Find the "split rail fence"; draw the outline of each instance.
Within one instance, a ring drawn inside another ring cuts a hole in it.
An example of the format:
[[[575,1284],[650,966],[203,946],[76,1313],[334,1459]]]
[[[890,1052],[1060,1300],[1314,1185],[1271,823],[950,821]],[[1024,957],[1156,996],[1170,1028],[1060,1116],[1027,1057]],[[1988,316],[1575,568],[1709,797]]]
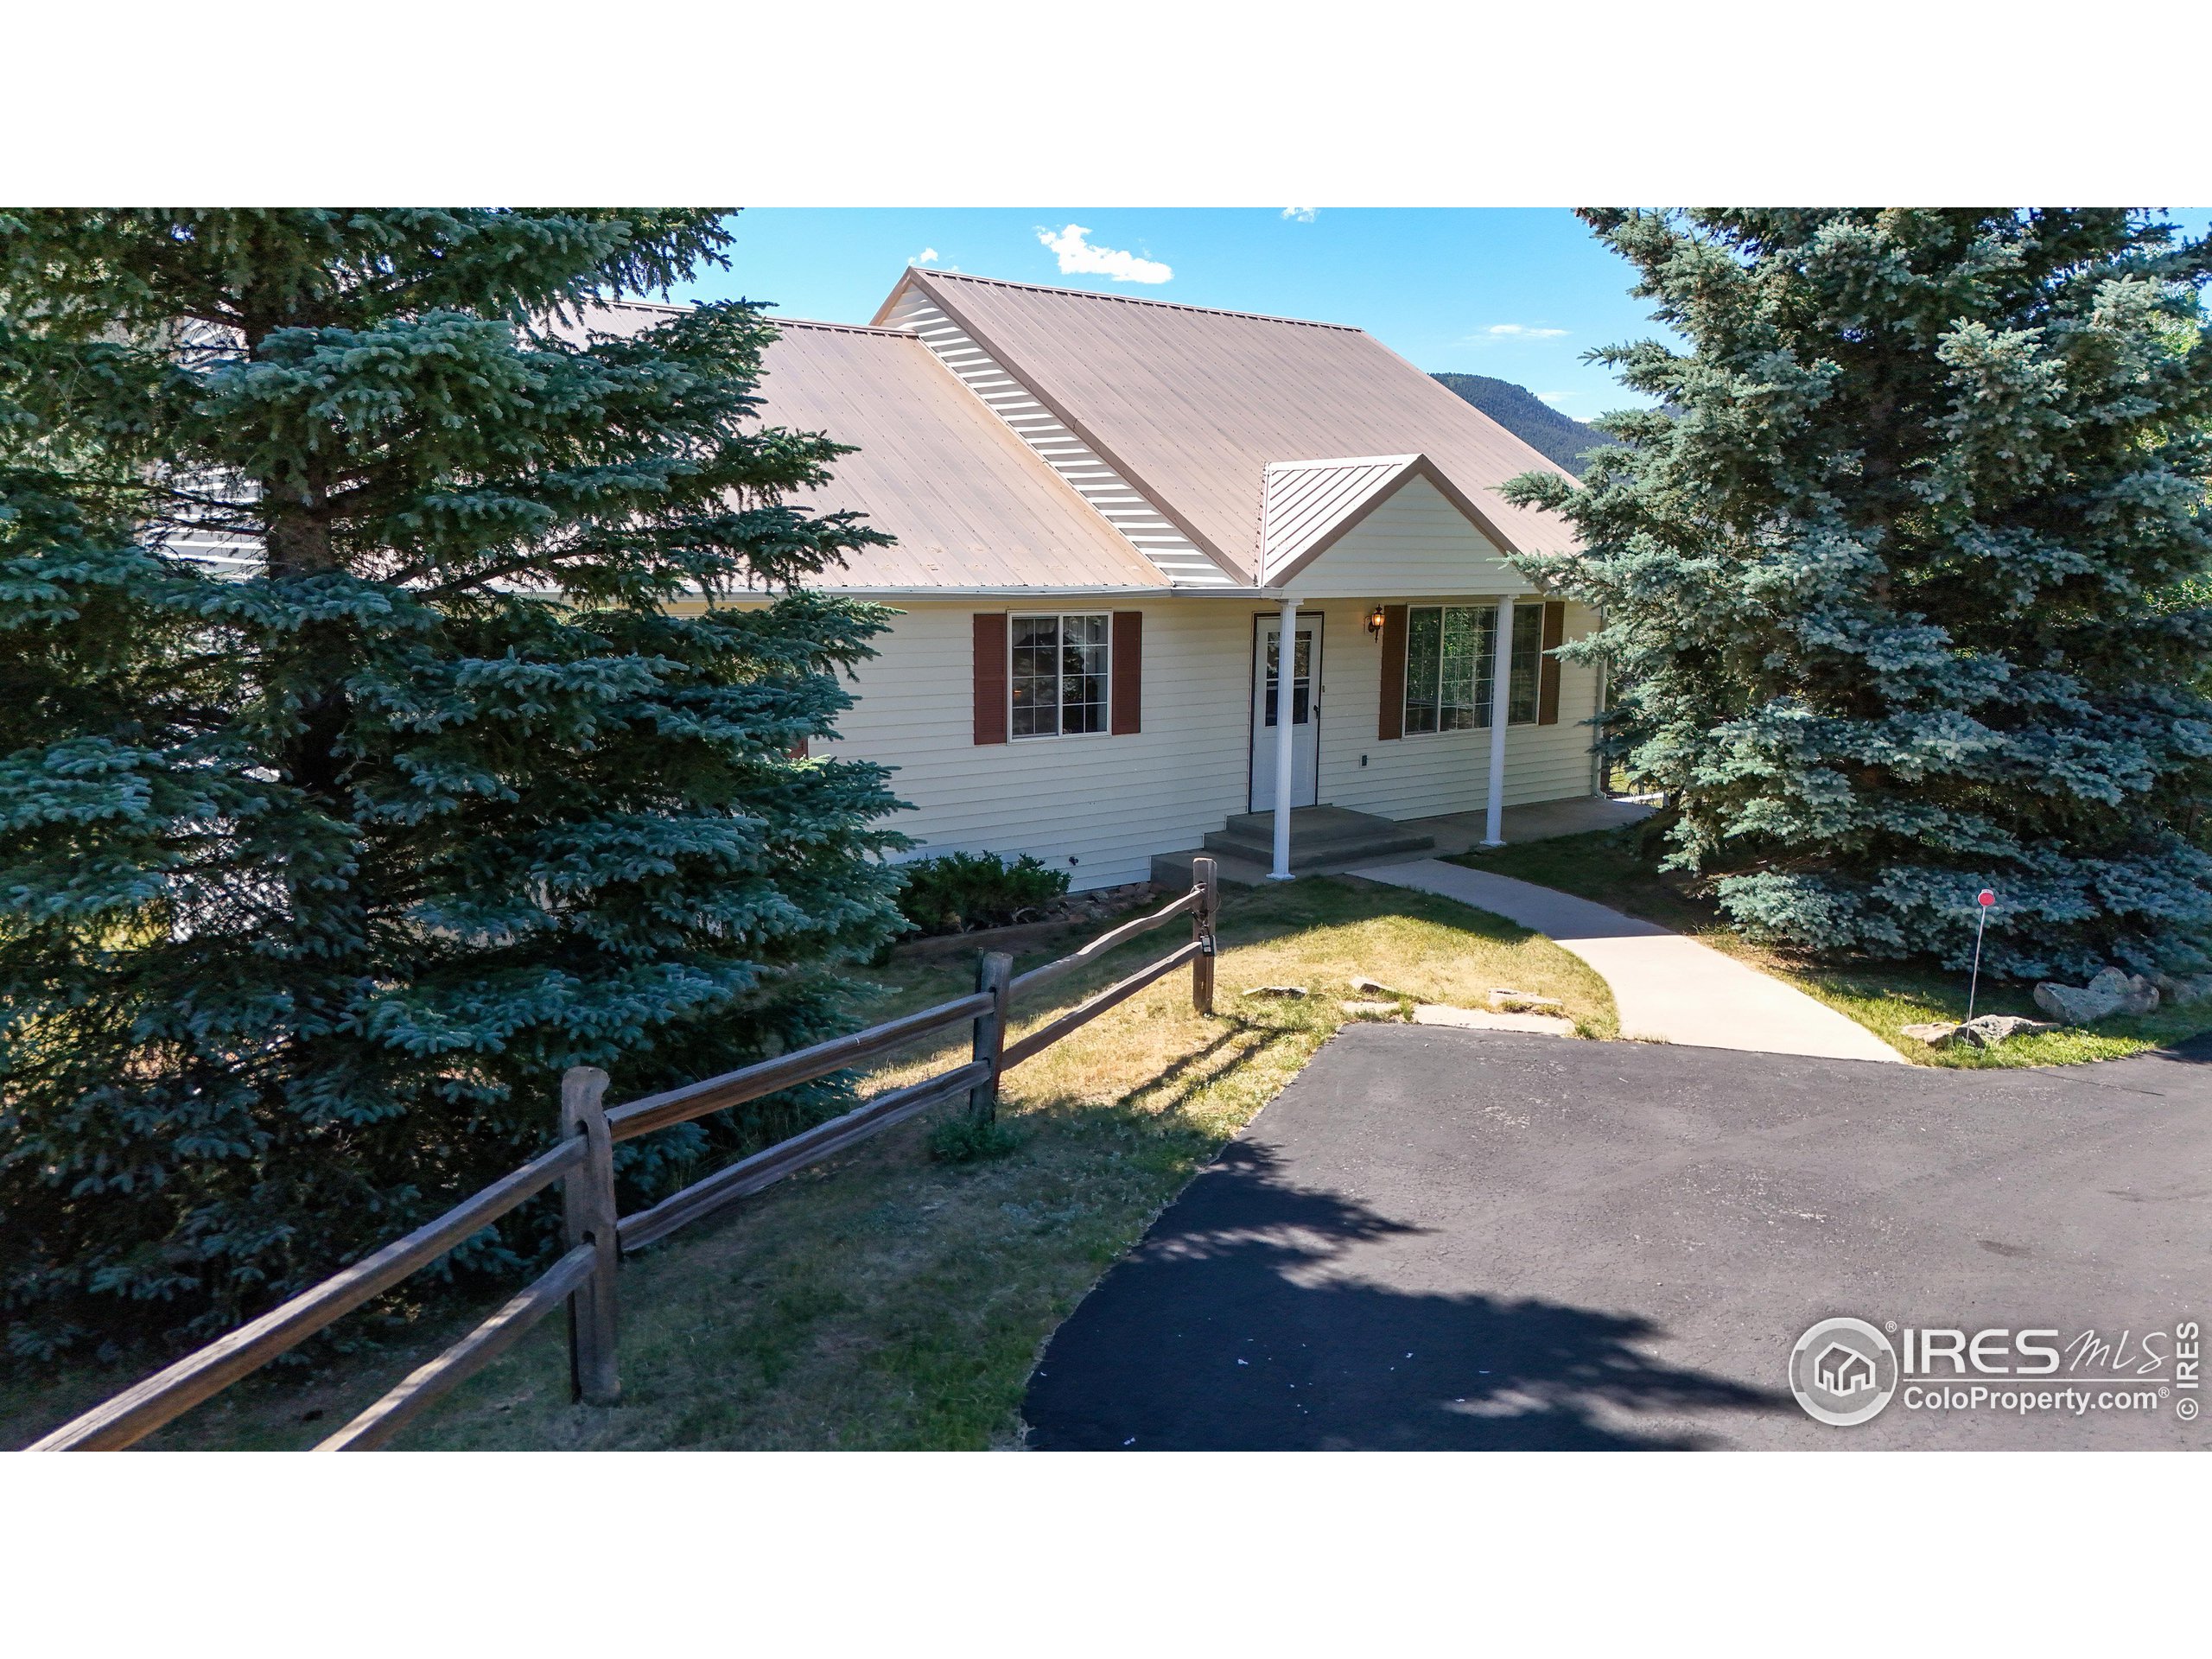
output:
[[[1107,932],[1075,952],[1016,976],[1008,954],[984,953],[973,994],[715,1077],[610,1108],[603,1104],[609,1077],[597,1068],[573,1068],[563,1077],[559,1143],[416,1230],[58,1428],[29,1448],[35,1451],[122,1449],[134,1444],[407,1278],[556,1182],[562,1184],[566,1251],[520,1294],[315,1448],[322,1452],[378,1448],[438,1398],[499,1356],[557,1307],[568,1307],[572,1398],[607,1406],[620,1399],[616,1276],[620,1258],[942,1103],[964,1094],[972,1114],[992,1118],[1003,1075],[1166,975],[1189,965],[1195,1007],[1211,1014],[1218,894],[1216,861],[1198,859],[1192,887],[1160,909]],[[944,1073],[873,1096],[852,1110],[728,1166],[637,1214],[618,1216],[613,1155],[614,1144],[739,1106],[879,1057],[964,1021],[972,1027],[971,1059]],[[1014,997],[1064,980],[1124,944],[1187,913],[1192,938],[1010,1045],[1006,1040]]]

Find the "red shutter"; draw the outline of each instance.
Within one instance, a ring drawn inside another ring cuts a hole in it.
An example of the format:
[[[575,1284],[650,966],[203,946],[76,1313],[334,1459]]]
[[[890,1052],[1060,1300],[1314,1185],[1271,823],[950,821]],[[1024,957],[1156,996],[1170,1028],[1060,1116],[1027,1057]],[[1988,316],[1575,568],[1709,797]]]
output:
[[[1554,653],[1563,641],[1565,602],[1548,601],[1543,607],[1539,684],[1537,724],[1543,725],[1558,723],[1560,663]]]
[[[1112,613],[1110,632],[1110,734],[1134,734],[1141,731],[1141,612],[1117,612]]]
[[[1007,620],[1004,613],[976,613],[973,618],[973,653],[974,742],[977,745],[1002,744],[1007,741],[1007,683],[1008,664]]]
[[[1400,605],[1383,607],[1378,738],[1385,741],[1402,738],[1407,665],[1408,607]]]

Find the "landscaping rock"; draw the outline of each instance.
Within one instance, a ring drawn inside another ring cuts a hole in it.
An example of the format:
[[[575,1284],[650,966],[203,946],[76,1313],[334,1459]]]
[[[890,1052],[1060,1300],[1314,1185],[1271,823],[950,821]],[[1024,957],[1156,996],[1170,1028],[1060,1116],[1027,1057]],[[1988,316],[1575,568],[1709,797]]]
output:
[[[1512,1031],[1572,1038],[1577,1031],[1572,1020],[1542,1014],[1497,1013],[1426,1004],[1416,1007],[1413,1014],[1414,1023],[1471,1029]]]
[[[2018,1035],[2044,1032],[2055,1028],[2050,1024],[2018,1016],[1988,1014],[1963,1024],[1942,1022],[1913,1025],[1901,1027],[1901,1034],[1939,1049],[1959,1046],[1986,1049]]]
[[[1262,985],[1244,989],[1240,995],[1246,997],[1284,998],[1288,999],[1303,998],[1309,995],[1306,988],[1293,985]]]
[[[2121,1004],[2117,1011],[2122,1014],[2141,1014],[2154,1011],[2160,1003],[2160,993],[2153,982],[2141,976],[2130,975],[2117,967],[2107,967],[2091,981],[2088,988],[2104,991],[2119,998]]]
[[[1357,975],[1349,982],[1352,989],[1375,996],[1398,998],[1408,997],[1409,994],[1387,985],[1369,976]]]
[[[2146,1014],[2159,1007],[2160,988],[2144,976],[2129,975],[2114,966],[2103,969],[2082,988],[2048,982],[2037,986],[2033,996],[2037,1007],[2067,1025],[2085,1026],[2113,1016]]]
[[[1490,990],[1489,997],[1493,1007],[1503,1011],[1536,1013],[1562,1008],[1564,1005],[1561,1001],[1523,991],[1501,988]]]
[[[2037,1033],[2055,1029],[2050,1023],[2011,1015],[1986,1014],[1957,1027],[1953,1041],[1980,1048],[1988,1048],[2018,1036]]]
[[[2154,982],[2161,995],[2162,1004],[2180,1007],[2189,1006],[2212,999],[2212,975],[2200,975],[2180,978],[2161,973]]]
[[[2048,982],[2037,984],[2032,996],[2037,1007],[2063,1023],[2073,1026],[2086,1026],[2113,1015],[2120,1007],[2120,997],[2101,991]]]

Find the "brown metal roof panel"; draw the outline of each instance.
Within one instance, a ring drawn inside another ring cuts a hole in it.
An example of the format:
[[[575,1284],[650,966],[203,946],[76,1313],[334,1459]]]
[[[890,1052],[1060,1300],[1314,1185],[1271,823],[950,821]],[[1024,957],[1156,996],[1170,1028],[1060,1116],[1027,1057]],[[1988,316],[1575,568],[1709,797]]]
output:
[[[1365,496],[1405,472],[1418,457],[1403,456],[1271,465],[1266,469],[1262,550],[1263,568],[1271,569],[1299,553],[1328,531],[1337,520],[1355,509]]]
[[[817,511],[854,510],[898,540],[893,547],[859,550],[818,585],[861,589],[1165,588],[1168,580],[1033,452],[909,332],[775,318],[779,337],[766,348],[759,393],[766,423],[821,433],[856,449],[832,461],[829,483],[793,499]],[[629,334],[661,321],[671,308],[630,305],[594,311],[587,326],[606,332]]]
[[[1268,463],[1305,457],[1423,454],[1510,550],[1560,552],[1573,545],[1571,529],[1554,515],[1505,503],[1497,486],[1523,471],[1565,472],[1362,330],[982,279],[926,270],[908,273],[1081,435],[1225,556],[1254,563],[1262,476]]]
[[[899,539],[894,548],[863,550],[849,559],[841,584],[861,587],[1165,587],[1167,581],[910,334],[779,321],[779,338],[767,349],[761,389],[766,420],[793,429],[822,431],[857,450],[834,461],[832,480],[808,499],[817,509],[854,508]]]

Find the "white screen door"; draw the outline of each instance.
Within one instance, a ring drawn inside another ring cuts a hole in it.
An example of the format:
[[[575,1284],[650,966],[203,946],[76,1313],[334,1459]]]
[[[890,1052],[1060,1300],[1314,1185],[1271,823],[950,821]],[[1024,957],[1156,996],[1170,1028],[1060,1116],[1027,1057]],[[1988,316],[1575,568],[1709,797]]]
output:
[[[1302,806],[1316,804],[1321,620],[1319,615],[1298,618],[1292,683],[1293,755],[1292,805]],[[1254,666],[1250,811],[1268,811],[1275,805],[1277,678],[1281,619],[1260,618]]]

